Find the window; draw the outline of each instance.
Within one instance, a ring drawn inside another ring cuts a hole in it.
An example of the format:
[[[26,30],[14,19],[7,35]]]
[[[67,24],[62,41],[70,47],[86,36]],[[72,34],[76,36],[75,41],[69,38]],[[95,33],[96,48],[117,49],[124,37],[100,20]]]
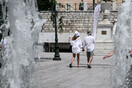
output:
[[[102,31],[102,35],[106,35],[107,33],[107,31]]]
[[[70,11],[71,9],[71,5],[67,4],[67,11]]]

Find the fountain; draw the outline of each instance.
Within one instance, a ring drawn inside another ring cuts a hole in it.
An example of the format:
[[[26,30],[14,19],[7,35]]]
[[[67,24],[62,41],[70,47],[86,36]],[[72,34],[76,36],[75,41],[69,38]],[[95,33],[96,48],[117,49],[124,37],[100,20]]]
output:
[[[126,0],[119,8],[117,21],[117,25],[114,38],[114,50],[115,56],[114,54],[113,62],[117,63],[116,64],[112,69],[112,88],[132,88],[132,86],[129,85],[132,85],[130,77],[132,61],[130,57],[126,58],[126,55],[128,55],[128,53],[131,48],[131,31],[130,27],[131,19],[130,21],[131,17],[131,12],[132,10],[131,5],[132,7],[131,2],[131,0]]]
[[[34,58],[36,57],[37,53],[36,44],[38,40],[38,35],[41,30],[42,25],[45,23],[45,20],[40,20],[38,16],[38,14],[36,10],[36,0],[0,0],[0,4],[2,5],[3,9],[3,16],[4,22],[1,28],[3,35],[2,40],[3,38],[2,47],[0,61],[1,65],[2,65],[0,69],[0,88],[32,88],[33,77],[32,76],[34,65]]]

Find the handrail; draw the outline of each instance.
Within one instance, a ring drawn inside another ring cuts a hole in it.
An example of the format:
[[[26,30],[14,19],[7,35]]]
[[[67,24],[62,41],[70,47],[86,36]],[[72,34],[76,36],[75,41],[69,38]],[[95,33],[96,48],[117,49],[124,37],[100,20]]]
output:
[[[62,11],[79,11],[79,3],[59,3],[56,5],[60,5],[64,7],[59,7],[59,9],[57,10]],[[87,3],[87,10],[92,10],[93,8],[93,4],[91,3]]]
[[[57,3],[56,6],[56,10],[59,11],[83,11],[85,10],[80,10],[79,7],[79,3]],[[87,11],[92,11],[93,9],[93,3],[87,3]],[[116,9],[114,10],[118,11],[118,7],[120,6],[117,2],[116,5]],[[95,7],[97,4],[98,3],[95,3]],[[47,10],[45,11],[49,11],[51,10]],[[112,7],[113,6],[109,7],[112,8]],[[44,11],[44,10],[43,9],[43,11]]]

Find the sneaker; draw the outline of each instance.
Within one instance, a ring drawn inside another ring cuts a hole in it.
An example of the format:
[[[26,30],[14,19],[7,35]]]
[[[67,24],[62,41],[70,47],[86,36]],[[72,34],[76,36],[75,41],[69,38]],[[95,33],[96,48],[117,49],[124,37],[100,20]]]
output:
[[[88,68],[92,68],[91,67],[88,63]]]
[[[69,67],[72,68],[72,64],[69,64]]]

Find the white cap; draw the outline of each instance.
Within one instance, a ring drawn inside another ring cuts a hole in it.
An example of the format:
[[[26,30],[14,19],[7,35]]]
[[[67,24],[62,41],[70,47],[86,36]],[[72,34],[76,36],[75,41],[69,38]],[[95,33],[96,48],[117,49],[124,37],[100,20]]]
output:
[[[78,31],[75,31],[74,36],[76,36],[76,37],[80,35]]]

